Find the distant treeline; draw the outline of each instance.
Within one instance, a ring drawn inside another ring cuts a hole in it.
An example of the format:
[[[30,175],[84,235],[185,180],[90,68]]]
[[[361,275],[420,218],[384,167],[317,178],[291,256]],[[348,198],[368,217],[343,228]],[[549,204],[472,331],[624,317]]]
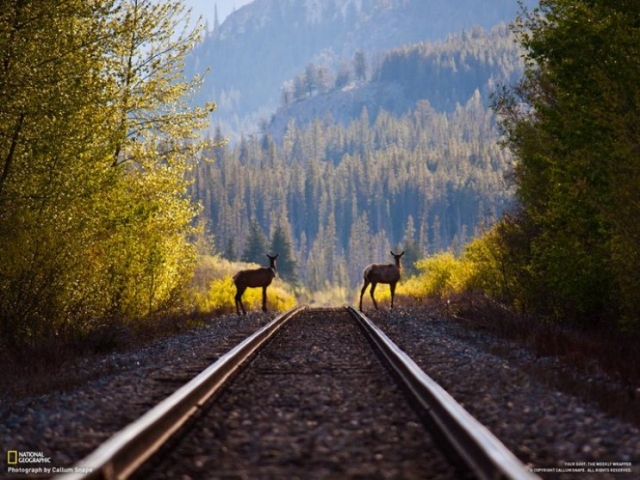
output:
[[[201,164],[193,188],[193,196],[204,205],[204,215],[215,235],[218,250],[227,258],[240,260],[245,252],[252,223],[256,223],[267,238],[279,227],[288,234],[299,268],[298,277],[310,290],[321,289],[328,285],[354,286],[360,279],[362,268],[371,261],[388,260],[390,247],[408,250],[404,263],[411,269],[414,261],[426,254],[462,245],[483,226],[491,223],[510,201],[504,178],[509,166],[509,156],[496,144],[497,133],[492,113],[484,108],[480,93],[476,92],[465,105],[450,113],[439,113],[426,101],[419,102],[414,111],[400,118],[381,111],[374,119],[364,110],[360,117],[346,126],[318,120],[303,129],[291,124],[279,146],[266,134],[258,138],[245,138],[234,147],[207,153],[216,161]]]
[[[362,111],[348,122],[354,103],[344,103],[349,112],[335,111],[342,121],[335,121],[333,113],[290,122],[275,140],[267,131],[258,137],[244,138],[233,147],[206,153],[216,161],[199,167],[192,195],[204,204],[204,215],[216,237],[217,248],[228,259],[252,260],[247,253],[247,239],[251,225],[257,224],[266,238],[280,226],[287,234],[298,266],[297,277],[312,291],[330,285],[353,287],[360,281],[362,267],[372,261],[387,260],[390,247],[406,248],[405,264],[409,273],[415,272],[414,262],[425,255],[452,248],[458,249],[482,228],[491,225],[511,199],[504,177],[509,169],[509,154],[497,145],[498,134],[488,96],[497,81],[506,82],[522,70],[519,47],[504,23],[487,32],[479,28],[453,35],[441,43],[415,45],[388,52],[377,66],[372,66],[362,51],[356,53],[352,65],[342,65],[336,73],[312,64],[284,89],[283,106],[277,118],[286,120],[291,102],[304,117],[304,102],[357,80],[356,89],[374,83],[396,84],[403,90],[404,100],[387,111],[381,105],[363,103]],[[328,99],[327,109],[344,102]],[[223,139],[219,130],[214,140]]]
[[[395,83],[402,86],[405,96],[409,102],[415,102],[421,99],[429,99],[435,109],[451,111],[457,104],[465,102],[478,88],[486,101],[499,84],[510,84],[516,81],[522,73],[522,65],[519,57],[521,49],[505,23],[496,26],[489,32],[477,27],[450,35],[444,42],[425,43],[396,49],[388,53],[371,77],[378,82]]]
[[[506,23],[500,23],[489,31],[476,27],[449,35],[443,42],[424,42],[394,49],[370,59],[364,50],[357,50],[351,62],[343,61],[334,72],[326,66],[310,63],[306,69],[282,87],[281,107],[285,109],[310,97],[340,90],[352,82],[393,85],[402,92],[401,98],[397,98],[395,104],[380,106],[393,113],[403,113],[414,106],[420,100],[427,99],[437,111],[452,111],[459,104],[465,104],[478,88],[487,106],[491,94],[499,84],[512,84],[521,76],[523,67],[520,57],[523,52]],[[377,105],[370,104],[368,109],[377,111]]]

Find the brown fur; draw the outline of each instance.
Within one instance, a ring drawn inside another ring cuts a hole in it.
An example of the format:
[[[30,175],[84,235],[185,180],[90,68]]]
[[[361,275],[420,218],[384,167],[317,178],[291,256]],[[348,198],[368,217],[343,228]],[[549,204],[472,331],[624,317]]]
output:
[[[267,299],[266,292],[267,288],[271,283],[277,272],[276,265],[276,261],[278,254],[271,256],[267,254],[270,262],[270,266],[256,269],[251,269],[239,271],[233,278],[234,283],[237,291],[235,297],[236,310],[238,315],[240,314],[240,308],[246,316],[246,311],[242,302],[242,296],[247,288],[255,288],[262,287],[262,310],[267,312]]]
[[[389,284],[391,293],[391,308],[393,308],[394,299],[396,284],[400,280],[402,267],[400,261],[401,258],[404,254],[404,250],[401,254],[396,254],[392,251],[390,252],[394,259],[396,264],[372,264],[366,267],[363,273],[364,285],[361,291],[359,308],[362,312],[362,299],[367,287],[371,284],[370,294],[375,308],[378,309],[378,306],[374,297],[374,292],[378,283]]]

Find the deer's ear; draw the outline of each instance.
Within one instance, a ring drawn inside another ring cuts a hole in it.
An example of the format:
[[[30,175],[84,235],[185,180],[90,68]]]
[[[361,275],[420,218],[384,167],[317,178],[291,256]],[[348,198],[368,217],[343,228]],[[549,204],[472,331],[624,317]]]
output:
[[[403,252],[398,255],[401,257],[405,254],[405,251],[401,251]]]

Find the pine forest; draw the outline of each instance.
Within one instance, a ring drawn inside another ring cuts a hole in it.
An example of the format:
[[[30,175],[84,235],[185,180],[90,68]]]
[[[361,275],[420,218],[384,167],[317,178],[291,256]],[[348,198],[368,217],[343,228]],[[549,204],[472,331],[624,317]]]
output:
[[[464,244],[494,222],[511,200],[505,177],[511,161],[508,152],[499,147],[495,117],[476,85],[489,85],[493,76],[508,77],[518,68],[518,48],[505,25],[488,33],[478,29],[472,34],[455,35],[439,46],[423,44],[390,52],[384,59],[378,71],[370,72],[371,84],[401,82],[412,109],[398,115],[379,108],[372,113],[366,104],[351,118],[338,123],[330,114],[298,124],[291,119],[282,135],[273,136],[267,126],[262,134],[242,139],[237,145],[204,153],[211,160],[201,163],[193,189],[195,197],[201,203],[219,252],[227,259],[260,262],[264,252],[251,250],[250,231],[269,239],[279,229],[287,236],[291,251],[285,253],[294,259],[298,269],[283,273],[313,292],[334,286],[352,289],[361,282],[362,269],[371,261],[388,260],[390,248],[406,249],[405,263],[409,273],[416,273],[414,262],[426,255],[450,249],[459,252]],[[312,95],[331,103],[332,93],[309,88],[299,102]],[[447,99],[451,109],[436,109],[423,97]],[[436,86],[427,72],[448,71]],[[219,130],[213,139],[218,143],[224,139]],[[431,93],[436,87],[443,90],[440,96]],[[367,82],[360,80],[360,89],[367,89]],[[314,69],[306,68],[307,77]],[[464,98],[463,104],[453,101]]]

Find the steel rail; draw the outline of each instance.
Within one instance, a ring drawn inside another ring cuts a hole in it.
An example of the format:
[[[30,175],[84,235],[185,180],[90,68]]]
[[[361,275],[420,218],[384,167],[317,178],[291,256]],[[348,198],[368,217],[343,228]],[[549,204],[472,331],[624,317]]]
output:
[[[214,394],[222,387],[227,379],[258,349],[263,345],[289,320],[306,307],[296,306],[278,317],[239,344],[194,378],[131,424],[121,430],[73,467],[73,473],[62,474],[54,478],[69,480],[90,480],[97,479],[106,480],[126,478],[143,463]]]
[[[420,406],[426,410],[458,453],[477,477],[485,480],[502,479],[525,480],[539,479],[539,477],[528,470],[520,460],[484,426],[471,415],[449,394],[423,371],[411,358],[394,343],[369,319],[359,311],[350,306],[346,309],[357,319],[369,337],[404,383]]]

